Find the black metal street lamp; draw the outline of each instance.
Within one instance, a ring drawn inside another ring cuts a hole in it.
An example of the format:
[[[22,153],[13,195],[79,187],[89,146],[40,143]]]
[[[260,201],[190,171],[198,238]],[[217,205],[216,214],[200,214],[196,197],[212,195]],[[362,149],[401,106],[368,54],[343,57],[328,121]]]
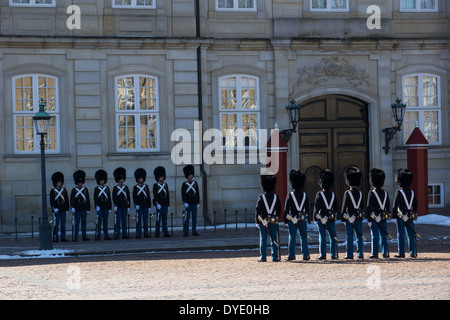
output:
[[[294,100],[292,100],[289,105],[285,107],[288,113],[289,118],[289,122],[293,125],[293,129],[289,129],[281,131],[281,134],[284,140],[288,143],[292,137],[293,133],[296,133],[297,126],[299,121],[300,121],[300,109],[303,107],[297,104],[296,104]]]
[[[34,125],[36,134],[40,136],[41,169],[42,198],[42,219],[41,224],[39,227],[40,250],[53,250],[51,231],[51,226],[48,219],[47,204],[46,179],[45,156],[45,137],[48,133],[51,118],[52,118],[49,114],[45,112],[45,104],[42,98],[39,107],[39,111],[33,118]]]
[[[391,140],[392,140],[397,132],[401,131],[401,127],[404,119],[405,110],[407,106],[403,104],[401,99],[397,98],[396,103],[391,106],[395,121],[397,122],[397,127],[386,128],[381,131],[386,134],[385,135],[385,146],[382,148],[384,149],[386,154],[388,154],[390,149],[389,144]]]

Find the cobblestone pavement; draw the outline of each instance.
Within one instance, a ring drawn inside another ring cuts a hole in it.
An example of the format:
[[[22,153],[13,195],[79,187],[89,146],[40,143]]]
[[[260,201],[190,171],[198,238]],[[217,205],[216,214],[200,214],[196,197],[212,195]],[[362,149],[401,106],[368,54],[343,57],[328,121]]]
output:
[[[448,241],[449,227],[418,226],[417,231],[422,234],[418,258],[392,258],[396,251],[396,242],[390,242],[391,259],[368,260],[371,245],[365,244],[365,260],[343,260],[345,247],[339,247],[340,259],[320,261],[315,259],[318,254],[317,244],[310,245],[311,261],[302,261],[298,250],[297,260],[286,263],[287,249],[282,250],[282,262],[258,263],[259,251],[255,248],[223,250],[157,251],[145,252],[139,251],[110,255],[86,255],[60,258],[0,260],[0,299],[69,299],[95,300],[100,299],[222,300],[258,299],[304,299],[308,300],[327,299],[338,300],[365,299],[431,299],[446,300],[450,298],[450,247]],[[185,243],[198,241],[210,244],[215,237],[224,236],[205,233],[198,237],[184,238]],[[243,242],[249,239],[249,234],[240,235],[228,232],[227,237]],[[135,240],[119,240],[116,245],[133,246],[139,241]],[[90,241],[87,245],[100,247],[115,241]],[[149,241],[153,246],[160,241],[181,241],[183,237],[157,240],[153,238]],[[258,241],[253,231],[251,241]],[[13,249],[17,250],[20,243],[20,239]]]

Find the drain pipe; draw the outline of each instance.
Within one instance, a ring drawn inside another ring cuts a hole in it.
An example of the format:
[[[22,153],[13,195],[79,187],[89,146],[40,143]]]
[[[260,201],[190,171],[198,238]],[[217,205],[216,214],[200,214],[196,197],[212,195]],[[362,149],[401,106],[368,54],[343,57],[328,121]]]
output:
[[[202,61],[201,44],[199,44],[197,48],[197,66],[198,100],[198,121],[203,122],[203,101],[202,78],[202,67],[201,65]],[[200,169],[202,177],[202,182],[203,214],[204,221],[211,225],[213,224],[208,214],[208,177],[204,167],[203,159],[200,164]],[[200,38],[201,34],[200,29],[200,7],[199,0],[196,0],[195,3],[196,27],[196,37]],[[203,126],[202,124],[201,133],[203,137]]]

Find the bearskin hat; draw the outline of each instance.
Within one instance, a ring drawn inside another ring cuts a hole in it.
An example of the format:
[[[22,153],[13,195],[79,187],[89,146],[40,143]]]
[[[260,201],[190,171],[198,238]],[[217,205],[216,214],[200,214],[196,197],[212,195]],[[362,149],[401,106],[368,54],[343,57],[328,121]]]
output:
[[[293,189],[298,190],[300,190],[304,188],[305,180],[305,175],[302,171],[298,170],[291,170],[290,174],[289,175],[289,180],[291,185]]]
[[[408,188],[412,185],[413,179],[413,174],[410,170],[406,169],[399,169],[397,172],[396,177],[396,181],[401,188]]]
[[[261,187],[264,192],[273,192],[275,188],[277,180],[276,176],[272,174],[273,175],[262,175],[261,178]]]
[[[154,176],[156,181],[158,181],[160,177],[164,177],[164,181],[166,178],[166,171],[164,167],[160,166],[154,169]]]
[[[79,170],[75,172],[74,172],[73,176],[75,185],[78,185],[80,183],[84,184],[85,182],[86,174],[83,170]]]
[[[188,165],[183,168],[183,171],[186,178],[187,179],[190,174],[195,175],[195,170],[193,165]]]
[[[346,184],[350,186],[359,186],[361,183],[362,174],[360,170],[360,169],[355,166],[349,166],[345,171]]]
[[[370,178],[372,186],[376,188],[382,188],[384,184],[385,180],[385,173],[383,170],[376,168],[374,168],[370,170]]]
[[[51,178],[53,183],[54,187],[56,187],[57,182],[61,181],[63,185],[64,183],[64,177],[63,173],[59,172],[55,172],[52,176]]]
[[[334,173],[328,169],[324,170],[322,170],[319,175],[319,182],[318,182],[320,187],[326,190],[328,190],[332,188],[334,183]]]
[[[121,167],[120,167],[116,169],[115,169],[113,173],[115,180],[117,183],[122,179],[126,180],[126,169]]]
[[[97,184],[100,184],[100,181],[103,180],[106,185],[108,176],[106,171],[104,170],[97,170],[95,174],[95,178],[97,182]]]
[[[136,170],[135,169],[134,175],[137,183],[139,183],[139,178],[143,178],[144,181],[144,183],[147,177],[147,174],[145,169],[141,168],[140,168]]]

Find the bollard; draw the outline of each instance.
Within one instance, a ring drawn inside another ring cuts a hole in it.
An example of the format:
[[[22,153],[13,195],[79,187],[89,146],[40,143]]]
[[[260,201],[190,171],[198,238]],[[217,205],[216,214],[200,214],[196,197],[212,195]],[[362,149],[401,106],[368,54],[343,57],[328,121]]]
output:
[[[214,233],[216,233],[216,225],[217,227],[216,221],[216,217],[217,211],[214,211]]]
[[[237,234],[238,230],[238,210],[236,210],[235,213],[235,219],[236,229],[235,231]]]
[[[17,216],[15,219],[15,241],[18,241],[18,233],[17,220]]]
[[[245,228],[246,232],[247,230],[247,208],[245,208],[244,213]]]
[[[224,212],[224,219],[225,231],[227,231],[227,218],[226,220],[227,214],[227,209],[225,209]]]
[[[34,239],[34,216],[31,216],[31,238]]]

